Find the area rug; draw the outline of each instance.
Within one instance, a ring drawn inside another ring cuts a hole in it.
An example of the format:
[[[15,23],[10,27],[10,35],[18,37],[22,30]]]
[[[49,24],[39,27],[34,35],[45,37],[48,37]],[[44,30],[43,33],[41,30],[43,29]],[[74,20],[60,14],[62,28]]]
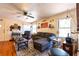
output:
[[[43,52],[41,52],[35,49],[33,44],[33,40],[31,38],[28,42],[28,47],[24,49],[22,49],[18,51],[17,50],[17,45],[15,43],[16,52],[17,56],[48,56],[48,50],[50,49],[48,49]]]
[[[16,50],[17,57],[18,56],[48,56],[48,50],[46,50],[43,52],[41,52],[35,49],[29,50],[29,48],[25,48],[27,49],[22,49],[18,51]]]

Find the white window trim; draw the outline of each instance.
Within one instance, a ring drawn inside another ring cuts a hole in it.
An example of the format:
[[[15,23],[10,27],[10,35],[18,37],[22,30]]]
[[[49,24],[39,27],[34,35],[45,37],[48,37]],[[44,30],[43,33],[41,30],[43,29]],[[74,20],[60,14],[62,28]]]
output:
[[[66,18],[60,19],[58,21],[58,32],[60,31],[59,30],[62,29],[70,28],[70,35],[71,37],[71,18],[69,18],[70,20],[70,27],[59,27],[59,21],[62,20],[67,19]],[[58,34],[59,38],[60,37],[60,33],[59,33]],[[64,36],[63,35],[63,37],[64,37]],[[65,35],[65,37],[66,37],[66,36]]]

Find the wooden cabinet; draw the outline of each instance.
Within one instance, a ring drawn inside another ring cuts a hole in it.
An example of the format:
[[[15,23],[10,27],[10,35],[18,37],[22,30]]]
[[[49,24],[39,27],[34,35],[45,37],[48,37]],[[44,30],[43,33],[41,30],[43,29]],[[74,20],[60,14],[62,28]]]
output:
[[[16,51],[14,46],[14,42],[12,41],[0,41],[0,56],[16,56]]]
[[[76,56],[77,54],[77,43],[67,44],[68,43],[63,43],[63,49],[67,52],[68,52],[70,56]]]

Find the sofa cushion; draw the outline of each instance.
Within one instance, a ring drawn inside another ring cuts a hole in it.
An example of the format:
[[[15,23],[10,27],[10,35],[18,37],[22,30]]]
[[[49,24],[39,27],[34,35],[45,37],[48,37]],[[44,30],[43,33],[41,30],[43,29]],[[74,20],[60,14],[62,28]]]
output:
[[[69,54],[65,51],[63,49],[57,48],[51,48],[50,51],[51,56],[69,56]]]
[[[43,46],[49,43],[47,40],[47,38],[43,38],[41,39],[33,41],[40,44]]]

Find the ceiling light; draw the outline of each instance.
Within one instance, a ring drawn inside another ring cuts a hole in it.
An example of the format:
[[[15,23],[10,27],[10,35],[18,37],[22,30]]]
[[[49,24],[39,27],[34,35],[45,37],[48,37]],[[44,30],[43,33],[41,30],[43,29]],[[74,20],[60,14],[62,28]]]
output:
[[[69,10],[67,8],[67,14],[66,18],[70,18],[69,14]]]

